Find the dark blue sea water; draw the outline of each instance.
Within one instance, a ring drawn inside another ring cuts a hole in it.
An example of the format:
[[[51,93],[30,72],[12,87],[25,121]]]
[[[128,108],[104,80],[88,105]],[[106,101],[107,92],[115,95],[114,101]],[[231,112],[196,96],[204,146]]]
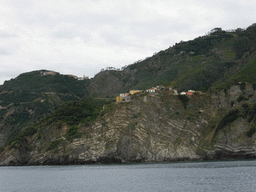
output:
[[[165,192],[173,191],[175,192],[184,191],[188,192],[193,191],[199,192],[212,191],[235,191],[239,192],[256,191],[256,161],[221,161],[217,162],[202,162],[180,163],[144,164],[108,165],[89,165],[67,166],[41,166],[19,167],[0,167],[0,192],[70,192],[88,191],[111,192],[137,192],[141,191],[150,192],[156,191]]]

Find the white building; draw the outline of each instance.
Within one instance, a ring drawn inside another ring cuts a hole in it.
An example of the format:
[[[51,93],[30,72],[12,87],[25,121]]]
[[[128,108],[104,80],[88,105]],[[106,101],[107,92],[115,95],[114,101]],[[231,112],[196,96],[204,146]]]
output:
[[[177,89],[173,89],[173,93],[174,95],[178,95],[178,93]]]
[[[152,88],[146,90],[146,92],[151,93],[155,93],[156,92],[156,88],[152,87]]]

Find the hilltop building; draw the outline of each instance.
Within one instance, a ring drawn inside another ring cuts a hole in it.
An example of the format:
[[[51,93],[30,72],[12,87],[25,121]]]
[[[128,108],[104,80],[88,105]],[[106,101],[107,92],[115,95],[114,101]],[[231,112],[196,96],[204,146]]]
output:
[[[193,90],[188,90],[186,94],[187,96],[191,96],[196,92]]]
[[[163,85],[159,85],[155,88],[158,90],[161,90],[164,86]]]
[[[146,92],[151,93],[155,93],[157,88],[153,87],[151,88],[146,90]]]
[[[78,80],[82,80],[89,79],[89,76],[82,75],[84,76],[82,77],[78,77]]]
[[[174,95],[178,95],[178,93],[177,89],[171,89],[170,92]]]
[[[143,92],[142,90],[130,90],[129,94],[130,92],[130,95],[132,95]]]
[[[78,79],[78,77],[74,75],[69,74],[66,76],[73,77],[74,79]]]
[[[48,71],[42,72],[43,71],[40,72],[41,76],[52,75],[56,75],[58,73],[54,71]]]
[[[131,101],[131,96],[130,98],[129,93],[121,93],[120,95],[116,97],[116,102],[127,102]]]
[[[69,74],[68,76],[71,77],[75,78],[73,79],[82,80],[89,79],[89,77],[84,75],[82,76],[84,77],[80,77],[73,75]]]

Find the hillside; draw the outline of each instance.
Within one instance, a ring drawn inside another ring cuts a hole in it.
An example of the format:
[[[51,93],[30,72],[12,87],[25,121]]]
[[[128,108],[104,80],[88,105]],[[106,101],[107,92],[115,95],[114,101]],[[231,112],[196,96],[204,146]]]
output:
[[[9,81],[5,81],[4,85],[0,85],[0,147],[8,140],[14,137],[30,125],[42,118],[47,116],[57,109],[60,104],[66,101],[79,100],[83,97],[88,94],[86,87],[88,86],[89,80],[78,81],[72,77],[66,75],[62,75],[56,72],[52,72],[44,70],[35,71],[22,74],[15,78]]]
[[[225,31],[219,28],[215,28],[206,35],[190,41],[177,43],[173,46],[167,49],[154,54],[153,56],[124,67],[122,71],[114,70],[105,70],[96,75],[90,82],[89,90],[90,94],[94,94],[103,97],[116,95],[121,92],[126,92],[131,89],[144,89],[159,85],[169,85],[176,88],[180,91],[192,89],[197,90],[206,91],[212,88],[223,89],[227,89],[229,85],[242,81],[246,81],[252,83],[256,82],[252,71],[250,78],[245,75],[249,66],[255,70],[256,60],[256,25],[254,24],[244,30],[240,29]]]
[[[9,81],[5,81],[3,85],[0,86],[0,92],[18,92],[22,91],[28,93],[49,93],[51,92],[63,94],[68,94],[73,97],[76,98],[80,98],[87,94],[86,86],[88,86],[89,80],[85,80],[79,81],[73,77],[68,75],[62,75],[57,72],[44,70],[40,70],[38,71],[34,71],[26,73],[24,73],[15,78],[16,79],[12,79]],[[29,98],[24,97],[25,100]]]

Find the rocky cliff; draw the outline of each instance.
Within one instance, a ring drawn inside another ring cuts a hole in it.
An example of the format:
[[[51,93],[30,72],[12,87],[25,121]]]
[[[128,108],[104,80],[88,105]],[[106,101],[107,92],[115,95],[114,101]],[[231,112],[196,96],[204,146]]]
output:
[[[71,129],[68,125],[62,124],[58,125],[54,124],[47,126],[39,125],[36,131],[25,137],[20,141],[6,147],[1,154],[0,159],[0,165],[38,165],[61,164],[109,163],[134,162],[154,162],[188,160],[250,158],[256,158],[256,147],[255,142],[256,134],[255,123],[256,107],[255,103],[256,99],[256,93],[252,86],[248,84],[242,85],[233,85],[226,93],[223,91],[204,94],[196,94],[189,98],[171,95],[169,91],[164,91],[152,94],[144,94],[134,95],[131,102],[122,102],[105,105],[99,116],[95,122],[80,124],[77,129],[78,137],[70,139],[66,133]]]

